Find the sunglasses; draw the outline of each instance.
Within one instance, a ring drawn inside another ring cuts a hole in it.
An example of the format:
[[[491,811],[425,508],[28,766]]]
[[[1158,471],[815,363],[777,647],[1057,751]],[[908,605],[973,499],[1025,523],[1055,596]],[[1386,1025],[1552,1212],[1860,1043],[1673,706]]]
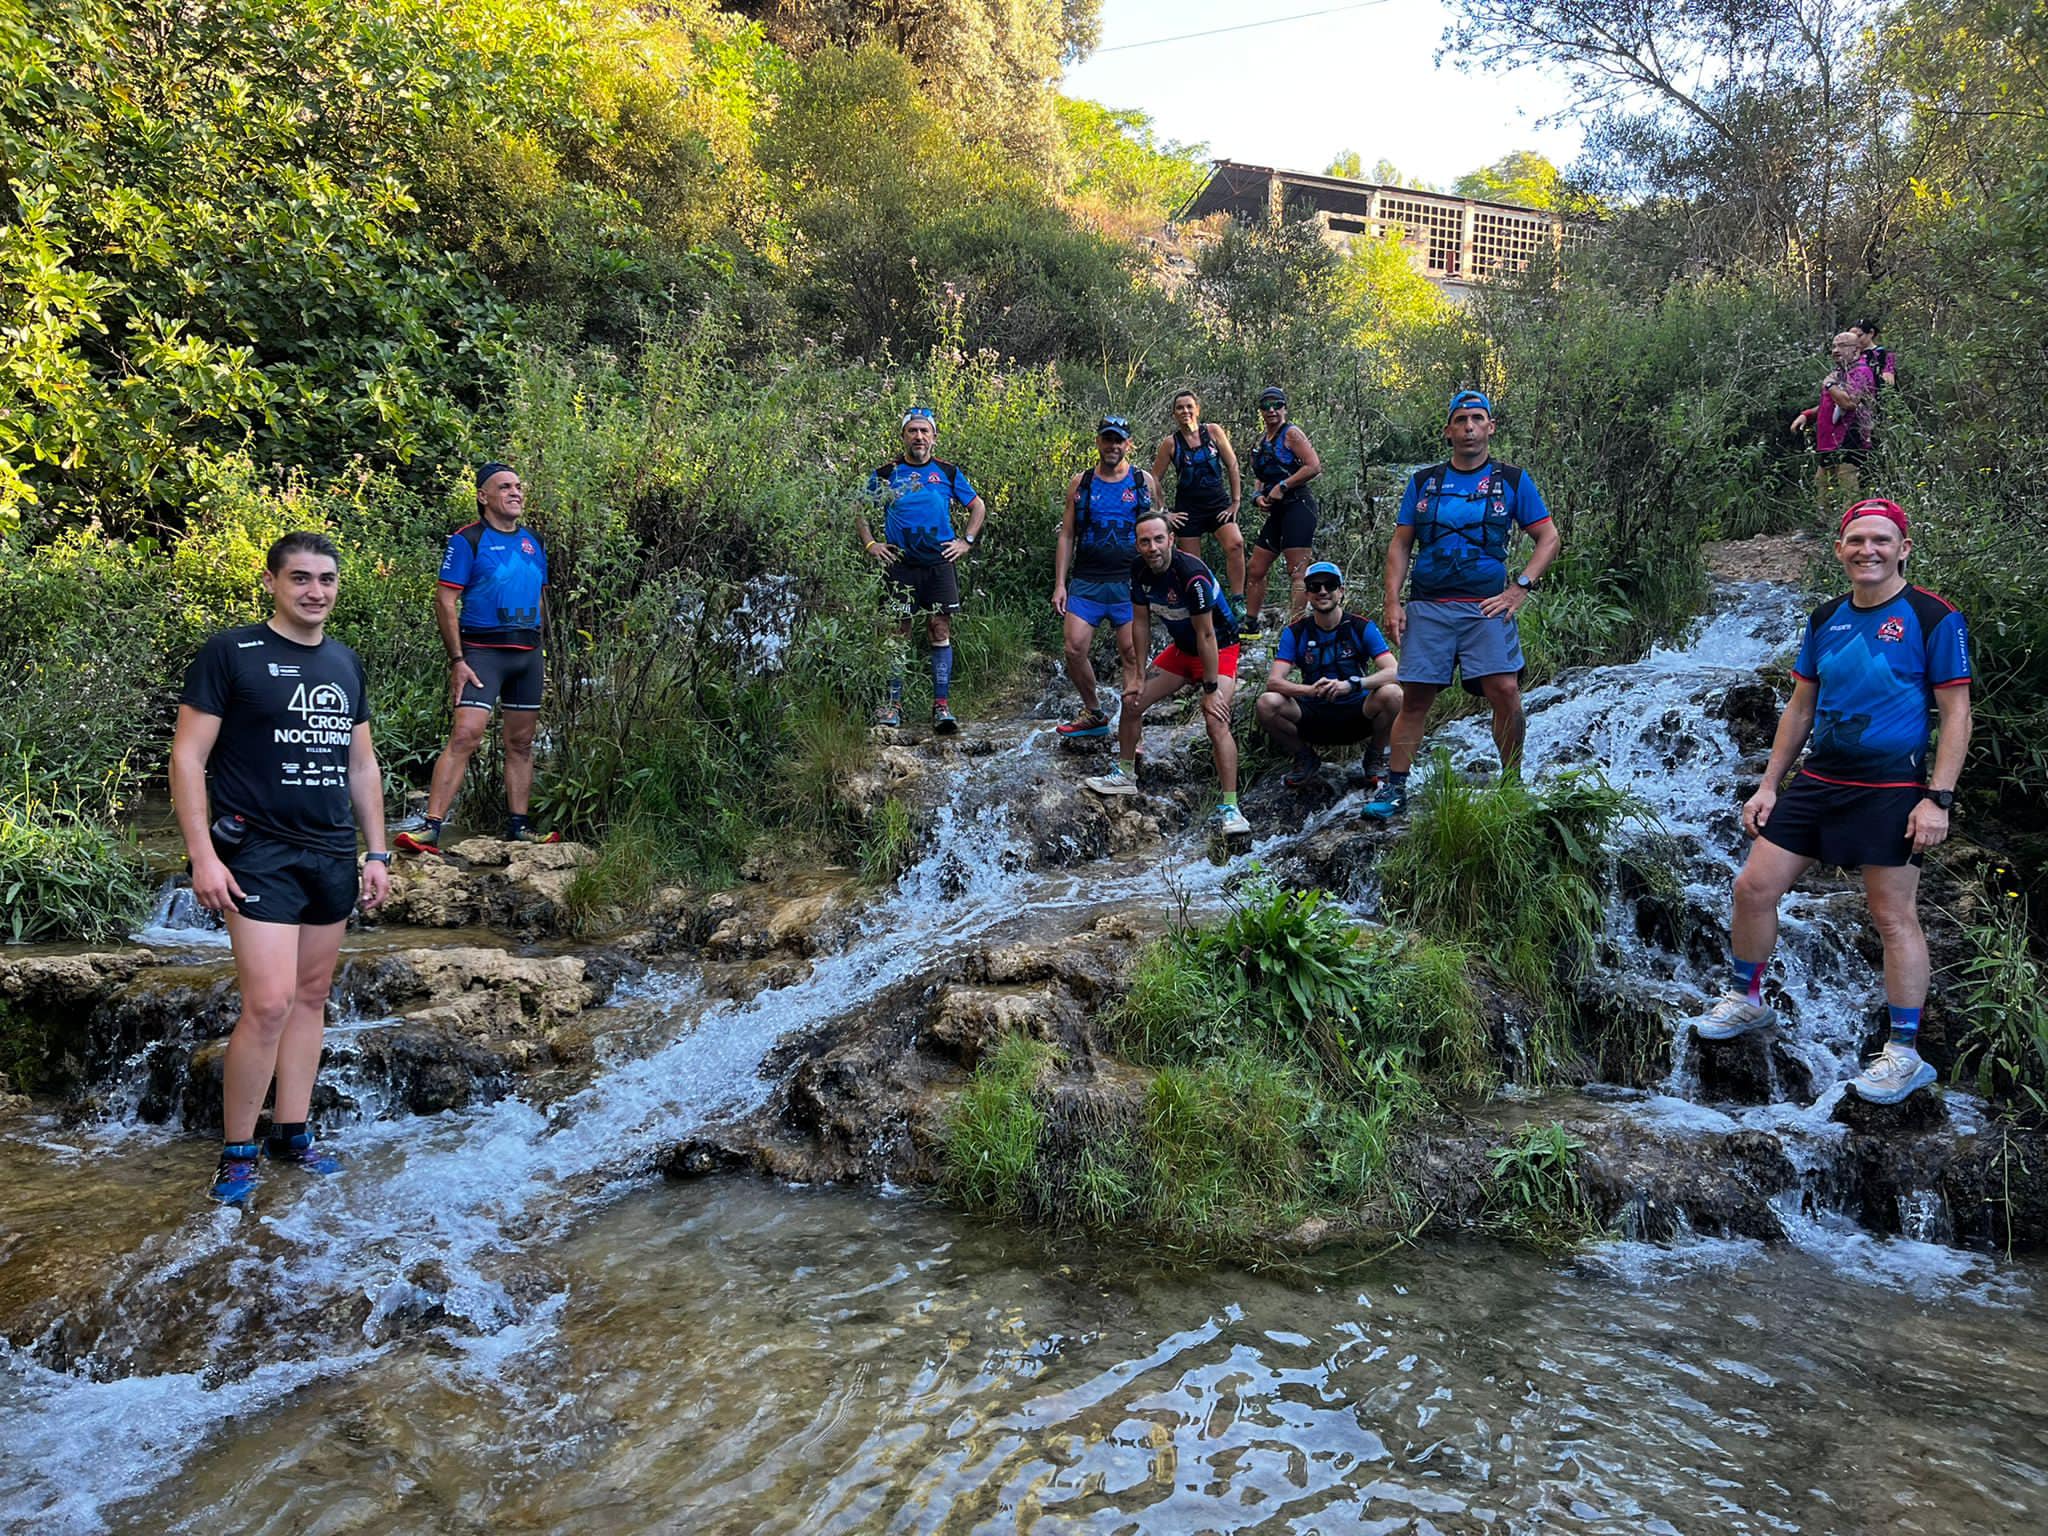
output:
[[[1305,583],[1305,590],[1311,593],[1332,593],[1339,590],[1340,584],[1334,580],[1320,579]]]

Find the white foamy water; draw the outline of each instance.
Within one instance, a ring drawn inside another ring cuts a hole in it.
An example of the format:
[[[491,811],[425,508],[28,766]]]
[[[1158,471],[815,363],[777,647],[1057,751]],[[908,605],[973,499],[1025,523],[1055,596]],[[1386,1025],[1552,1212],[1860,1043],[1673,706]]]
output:
[[[200,906],[188,884],[178,879],[167,879],[159,886],[149,920],[131,936],[134,942],[156,948],[187,949],[200,947],[226,949],[231,941],[221,916]]]

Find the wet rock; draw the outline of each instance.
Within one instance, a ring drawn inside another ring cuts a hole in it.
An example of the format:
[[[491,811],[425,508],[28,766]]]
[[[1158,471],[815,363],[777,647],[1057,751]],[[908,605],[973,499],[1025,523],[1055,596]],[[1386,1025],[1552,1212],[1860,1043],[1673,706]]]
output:
[[[447,857],[422,856],[393,862],[392,896],[379,915],[380,921],[435,928],[485,926],[530,938],[560,933],[569,926],[563,898],[576,870],[596,857],[593,849],[578,843],[533,844],[478,837],[450,845]]]
[[[1701,1097],[1704,1101],[1756,1105],[1784,1102],[1810,1102],[1814,1095],[1810,1069],[1786,1047],[1773,1030],[1765,1030],[1724,1041],[1694,1039]]]
[[[1831,1119],[1850,1128],[1852,1134],[1872,1137],[1915,1136],[1945,1124],[1949,1116],[1941,1095],[1937,1090],[1923,1090],[1894,1105],[1878,1105],[1866,1101],[1852,1091],[1844,1093],[1833,1110]]]
[[[1667,1242],[1686,1233],[1778,1240],[1785,1234],[1773,1198],[1797,1186],[1799,1176],[1776,1137],[1746,1130],[1708,1139],[1659,1135],[1625,1120],[1571,1127],[1581,1140],[1580,1182],[1598,1218],[1607,1228],[1649,1241]]]
[[[1726,721],[1732,741],[1745,756],[1767,752],[1774,737],[1780,713],[1780,703],[1776,689],[1768,682],[1759,679],[1735,684],[1709,703],[1708,714]]]
[[[704,913],[711,929],[703,947],[708,958],[721,961],[758,960],[766,956],[807,957],[833,949],[841,939],[850,917],[854,893],[849,881],[841,879],[807,891],[793,892],[785,886],[722,894],[707,902]]]

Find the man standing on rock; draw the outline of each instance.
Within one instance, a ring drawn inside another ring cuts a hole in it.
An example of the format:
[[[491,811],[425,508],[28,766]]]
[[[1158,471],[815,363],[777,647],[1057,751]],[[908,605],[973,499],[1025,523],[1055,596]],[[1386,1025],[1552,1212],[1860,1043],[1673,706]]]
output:
[[[1170,643],[1152,659],[1153,675],[1143,678],[1133,658],[1126,666],[1120,718],[1118,761],[1109,773],[1084,780],[1085,788],[1106,796],[1136,795],[1136,760],[1145,712],[1153,705],[1186,688],[1199,688],[1203,716],[1218,773],[1221,800],[1213,818],[1215,830],[1225,836],[1248,834],[1251,828],[1238,806],[1238,755],[1231,724],[1231,709],[1236,687],[1239,646],[1234,613],[1207,566],[1175,546],[1171,526],[1157,508],[1136,524],[1137,558],[1130,567],[1130,595],[1135,633],[1147,636],[1153,609],[1160,611],[1170,633]]]
[[[907,411],[901,422],[902,454],[871,472],[857,529],[864,551],[884,567],[885,581],[893,597],[903,604],[898,636],[907,646],[911,622],[918,614],[926,614],[934,699],[932,721],[937,734],[952,735],[959,727],[948,702],[954,661],[950,635],[951,616],[961,608],[956,564],[972,552],[987,514],[986,504],[958,467],[935,458],[936,426],[932,409],[920,406]],[[877,716],[878,725],[900,726],[903,673],[900,659],[890,679],[888,702]],[[951,510],[956,504],[966,509],[969,518],[964,535],[956,531]],[[880,510],[884,521],[883,538],[874,538],[867,511]]]
[[[338,1162],[318,1149],[309,1126],[311,1095],[322,1047],[325,1008],[346,919],[359,897],[365,912],[382,905],[389,892],[381,776],[371,737],[363,664],[352,649],[323,635],[338,589],[338,551],[323,533],[297,531],[278,540],[268,552],[262,582],[275,607],[268,621],[214,635],[187,672],[170,757],[171,790],[199,904],[226,916],[243,1004],[226,1052],[223,1111],[225,1143],[209,1192],[216,1201],[239,1205],[255,1187],[260,1155],[321,1175],[338,1171]],[[275,1080],[271,1135],[258,1146],[259,1112]],[[358,878],[355,854],[358,826],[370,848]]]
[[[1317,562],[1304,573],[1310,612],[1281,631],[1265,690],[1255,704],[1259,723],[1296,762],[1283,781],[1290,788],[1303,788],[1321,772],[1316,746],[1371,742],[1359,767],[1368,778],[1376,771],[1402,703],[1395,656],[1375,623],[1345,611],[1342,570],[1333,562]],[[1301,681],[1290,678],[1298,667]]]
[[[491,462],[477,469],[476,490],[480,518],[451,534],[446,544],[435,600],[437,627],[450,660],[450,689],[455,715],[452,733],[433,770],[423,829],[398,834],[397,847],[411,854],[440,854],[442,828],[495,709],[502,708],[502,739],[507,807],[506,840],[556,842],[560,833],[538,836],[528,826],[538,719],[544,688],[542,631],[548,560],[539,538],[521,522],[525,490],[518,474],[506,464]]]
[[[1097,626],[1107,620],[1113,627],[1125,675],[1136,673],[1138,658],[1131,597],[1131,572],[1136,555],[1135,523],[1152,512],[1158,496],[1153,477],[1129,464],[1130,427],[1125,418],[1111,415],[1100,420],[1097,436],[1098,463],[1071,480],[1056,547],[1055,582],[1050,602],[1064,625],[1064,658],[1067,671],[1082,699],[1077,717],[1056,727],[1062,741],[1098,738],[1108,735],[1109,719],[1100,706],[1091,652]]]
[[[1560,536],[1533,478],[1520,468],[1490,459],[1490,443],[1496,427],[1487,395],[1467,389],[1452,396],[1444,434],[1451,447],[1450,461],[1414,472],[1406,487],[1385,564],[1384,632],[1400,650],[1401,713],[1393,726],[1388,783],[1363,809],[1380,821],[1399,816],[1405,808],[1406,785],[1432,703],[1456,673],[1493,708],[1492,730],[1505,777],[1517,774],[1525,727],[1520,686],[1523,659],[1516,617],[1562,549]],[[1509,582],[1506,561],[1517,528],[1531,533],[1535,547],[1522,572]]]
[[[1871,498],[1847,509],[1834,548],[1852,589],[1813,610],[1794,667],[1794,690],[1778,725],[1762,785],[1743,809],[1744,827],[1756,840],[1733,888],[1732,986],[1694,1027],[1703,1040],[1726,1040],[1770,1026],[1776,1015],[1762,1000],[1762,979],[1777,936],[1779,904],[1799,878],[1820,861],[1862,870],[1871,916],[1881,938],[1891,1035],[1882,1051],[1850,1086],[1873,1103],[1894,1104],[1935,1081],[1935,1070],[1918,1056],[1917,1035],[1929,981],[1928,951],[1916,908],[1921,858],[1948,836],[1950,809],[1971,733],[1969,644],[1965,617],[1942,597],[1908,584],[1902,572],[1911,548],[1907,516],[1894,502]],[[1927,764],[1930,708],[1938,710],[1939,740],[1930,772]],[[1810,736],[1812,750],[1782,795],[1780,785]]]

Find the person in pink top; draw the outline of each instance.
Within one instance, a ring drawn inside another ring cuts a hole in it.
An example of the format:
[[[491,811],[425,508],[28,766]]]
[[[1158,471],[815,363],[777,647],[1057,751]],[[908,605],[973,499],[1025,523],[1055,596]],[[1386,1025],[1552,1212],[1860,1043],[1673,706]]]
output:
[[[1843,503],[1853,503],[1860,493],[1860,469],[1871,448],[1877,381],[1855,332],[1846,330],[1833,338],[1831,350],[1835,366],[1822,381],[1820,403],[1794,416],[1789,429],[1795,434],[1803,433],[1811,422],[1815,433],[1818,461],[1816,488],[1824,519],[1836,501],[1832,491],[1839,489]]]

